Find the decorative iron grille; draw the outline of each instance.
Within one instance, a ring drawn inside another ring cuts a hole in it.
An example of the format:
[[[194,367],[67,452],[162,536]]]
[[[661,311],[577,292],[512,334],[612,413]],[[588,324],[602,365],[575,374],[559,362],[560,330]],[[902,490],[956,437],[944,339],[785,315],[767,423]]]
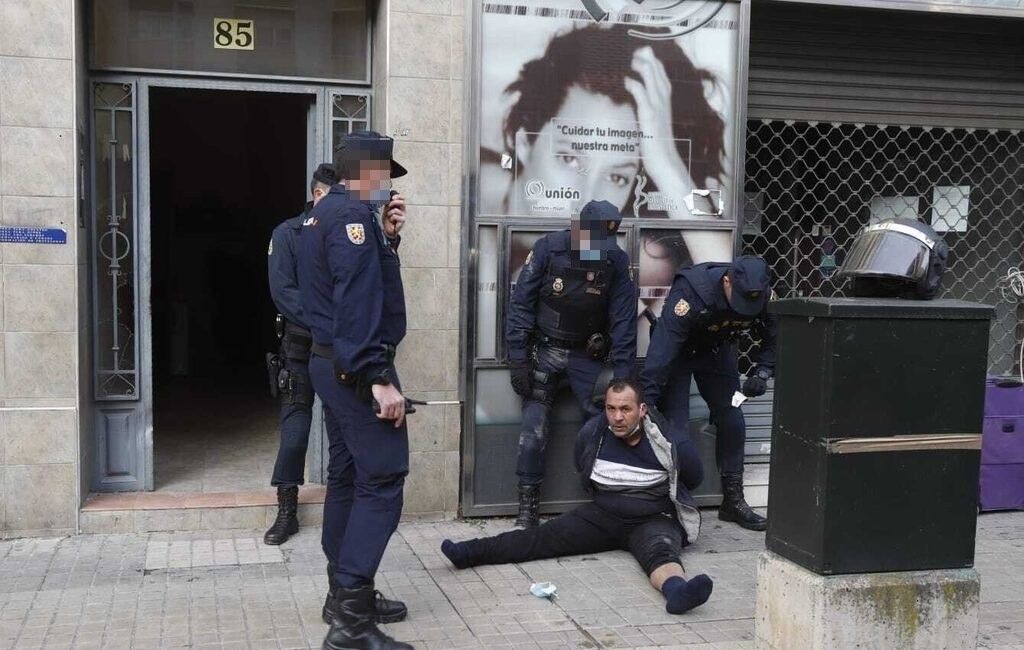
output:
[[[328,157],[332,157],[344,136],[353,131],[368,129],[369,121],[369,97],[365,95],[335,94],[331,95],[331,113],[332,149]]]
[[[999,288],[1009,269],[1021,268],[1024,251],[1024,141],[1021,131],[796,121],[765,120],[748,122],[746,145],[746,200],[742,239],[744,251],[764,256],[776,273],[776,291],[780,297],[844,295],[845,283],[834,275],[858,230],[869,222],[890,217],[910,217],[931,224],[950,246],[950,262],[939,298],[954,298],[991,304],[997,308],[990,335],[989,363],[992,374],[1019,372],[1019,355],[1024,326],[1024,307],[1018,298]],[[749,355],[745,353],[741,370],[749,367]]]
[[[132,84],[98,83],[93,86],[94,138],[92,156],[93,236],[96,399],[101,400],[138,400],[137,304],[134,133],[134,88]]]

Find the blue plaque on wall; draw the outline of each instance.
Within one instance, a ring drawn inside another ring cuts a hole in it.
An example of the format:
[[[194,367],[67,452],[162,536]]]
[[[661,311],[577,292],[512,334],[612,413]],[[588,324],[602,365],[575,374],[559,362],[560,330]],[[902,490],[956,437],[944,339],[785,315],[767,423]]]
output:
[[[16,227],[5,226],[0,228],[0,242],[11,243],[36,244],[67,244],[67,233],[64,229],[58,228]]]

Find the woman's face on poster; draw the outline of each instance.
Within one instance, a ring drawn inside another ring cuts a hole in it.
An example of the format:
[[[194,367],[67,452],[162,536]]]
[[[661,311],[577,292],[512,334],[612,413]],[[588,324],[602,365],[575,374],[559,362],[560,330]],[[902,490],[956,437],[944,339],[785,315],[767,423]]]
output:
[[[636,113],[630,105],[613,103],[608,96],[572,86],[567,93],[566,98],[557,114],[546,124],[531,142],[522,131],[517,136],[517,151],[521,169],[516,188],[519,198],[526,196],[526,185],[539,179],[547,188],[570,188],[579,192],[579,197],[568,210],[574,213],[591,200],[607,200],[621,209],[626,206],[640,168],[639,154],[609,151],[580,151],[580,144],[590,141],[615,142],[608,137],[596,138],[564,133],[564,127],[580,125],[588,127],[613,125],[628,131],[636,130]],[[621,146],[639,152],[639,139],[620,138]]]

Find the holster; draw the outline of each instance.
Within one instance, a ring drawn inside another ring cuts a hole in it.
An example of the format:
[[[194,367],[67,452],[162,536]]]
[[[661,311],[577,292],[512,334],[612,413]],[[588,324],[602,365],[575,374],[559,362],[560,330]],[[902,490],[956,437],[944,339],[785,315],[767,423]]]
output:
[[[271,396],[276,399],[279,395],[279,377],[283,368],[280,356],[275,353],[266,353],[265,358],[269,381]]]
[[[543,403],[549,403],[553,400],[556,390],[556,386],[550,374],[536,370],[532,370],[532,385],[530,398]]]
[[[602,360],[607,356],[609,349],[609,338],[602,333],[595,333],[589,337],[585,345],[585,352],[593,359]]]
[[[283,404],[297,404],[305,406],[312,406],[314,401],[315,393],[307,372],[295,372],[287,368],[282,368],[278,376],[278,386]]]

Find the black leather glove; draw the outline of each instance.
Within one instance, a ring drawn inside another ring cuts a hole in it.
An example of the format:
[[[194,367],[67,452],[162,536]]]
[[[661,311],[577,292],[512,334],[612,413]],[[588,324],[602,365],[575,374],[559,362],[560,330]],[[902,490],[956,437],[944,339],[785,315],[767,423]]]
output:
[[[767,389],[767,382],[771,375],[771,370],[761,366],[755,366],[751,371],[744,383],[742,389],[743,394],[751,398],[758,397],[764,395]]]
[[[526,398],[531,394],[532,388],[532,371],[531,364],[525,361],[513,361],[511,365],[511,384],[515,393],[521,397]]]

